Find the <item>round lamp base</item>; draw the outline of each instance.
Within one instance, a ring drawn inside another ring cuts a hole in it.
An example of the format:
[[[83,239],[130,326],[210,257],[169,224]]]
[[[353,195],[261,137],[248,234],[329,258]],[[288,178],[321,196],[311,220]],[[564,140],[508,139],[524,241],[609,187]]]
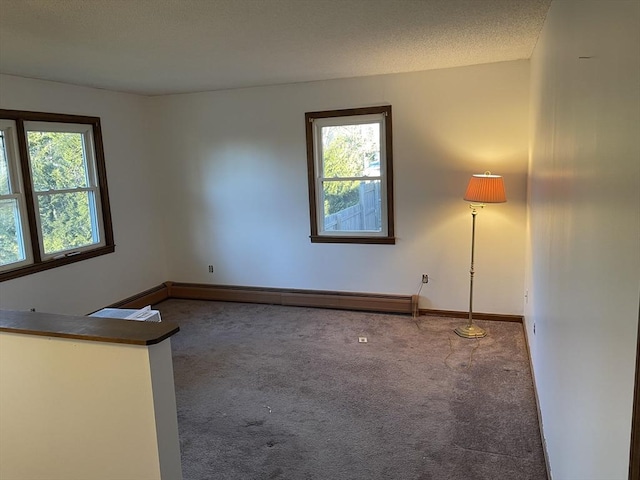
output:
[[[471,324],[473,325],[468,325],[457,327],[454,331],[458,336],[465,338],[480,338],[486,336],[486,331],[478,326]]]

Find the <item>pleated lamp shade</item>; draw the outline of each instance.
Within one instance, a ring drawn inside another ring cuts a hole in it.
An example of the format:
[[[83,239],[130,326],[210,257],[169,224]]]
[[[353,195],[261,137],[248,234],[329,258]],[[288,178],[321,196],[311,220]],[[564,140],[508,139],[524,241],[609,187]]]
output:
[[[506,202],[506,195],[504,186],[503,177],[499,175],[493,175],[486,171],[484,174],[475,174],[471,177],[464,196],[464,200],[476,203],[501,203]]]

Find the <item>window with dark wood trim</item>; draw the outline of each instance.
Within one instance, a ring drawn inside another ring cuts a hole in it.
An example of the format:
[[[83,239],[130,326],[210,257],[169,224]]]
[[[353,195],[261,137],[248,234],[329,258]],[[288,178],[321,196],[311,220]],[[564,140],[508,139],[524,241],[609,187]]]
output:
[[[370,107],[305,113],[310,215],[311,241],[321,243],[394,244],[392,124],[391,105]]]
[[[109,203],[100,119],[95,117],[9,110],[0,109],[0,282],[109,253],[115,250]]]

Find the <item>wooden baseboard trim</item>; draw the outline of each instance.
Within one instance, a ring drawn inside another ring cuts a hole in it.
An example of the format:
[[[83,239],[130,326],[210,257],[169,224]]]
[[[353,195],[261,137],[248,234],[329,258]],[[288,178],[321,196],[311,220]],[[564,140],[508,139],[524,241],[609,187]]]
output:
[[[636,363],[633,406],[632,415],[632,420],[630,453],[629,480],[640,480],[640,312],[639,310],[638,321],[638,327],[636,351]]]
[[[374,294],[366,293],[323,291],[234,286],[167,282],[170,298],[207,300],[226,301],[249,303],[259,303],[294,306],[381,312],[392,313],[412,313],[412,295]]]
[[[538,385],[536,379],[531,353],[529,336],[526,323],[523,318],[522,326],[524,331],[525,343],[534,389],[534,397],[536,405],[539,428],[543,451],[547,475],[547,480],[552,480],[549,458],[547,445],[545,436],[539,397],[538,392]]]
[[[479,313],[473,312],[473,319],[492,321],[501,321],[523,323],[523,316],[519,315],[496,314],[490,313]],[[420,309],[419,314],[421,315],[454,318],[468,319],[468,312],[464,311],[438,310],[432,309]]]
[[[272,288],[189,283],[167,281],[163,284],[110,305],[109,308],[138,308],[159,303],[169,298],[201,300],[239,302],[335,309],[408,314],[464,319],[468,318],[468,312],[460,311],[425,309],[418,309],[419,296],[415,295],[380,294],[349,292]],[[523,322],[523,316],[485,313],[474,313],[474,319],[496,321]]]
[[[162,284],[110,305],[106,308],[141,308],[145,306],[160,303],[160,302],[169,298],[169,290],[166,284]]]

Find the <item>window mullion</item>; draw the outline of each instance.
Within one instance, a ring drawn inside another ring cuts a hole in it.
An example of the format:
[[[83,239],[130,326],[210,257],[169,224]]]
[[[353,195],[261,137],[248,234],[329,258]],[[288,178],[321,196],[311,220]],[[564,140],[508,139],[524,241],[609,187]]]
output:
[[[8,194],[0,194],[0,200],[6,200],[11,199],[20,200],[21,195],[18,193],[12,193]]]
[[[42,262],[41,249],[40,243],[33,240],[39,238],[36,215],[35,199],[31,173],[29,165],[29,159],[26,133],[23,120],[19,118],[15,120],[18,145],[20,171],[23,183],[24,199],[27,215],[27,221],[29,232],[33,260],[34,263]]]
[[[322,177],[319,179],[323,182],[330,182],[351,181],[371,181],[382,180],[383,176],[355,176],[353,177]]]
[[[95,192],[98,190],[97,187],[74,187],[76,188],[60,189],[38,190],[34,193],[37,195],[65,194],[67,193],[90,192]]]

